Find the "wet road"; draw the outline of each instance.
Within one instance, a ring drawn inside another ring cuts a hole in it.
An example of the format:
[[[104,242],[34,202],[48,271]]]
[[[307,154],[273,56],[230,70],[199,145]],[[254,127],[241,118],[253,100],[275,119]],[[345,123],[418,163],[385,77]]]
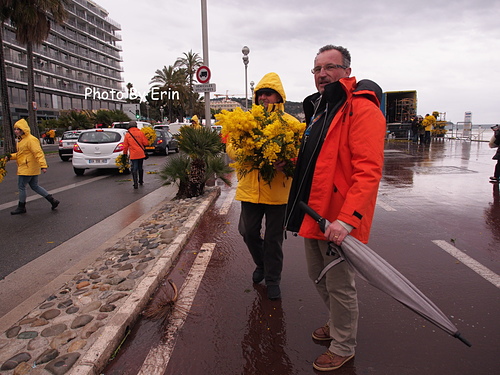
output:
[[[496,374],[499,367],[500,296],[498,286],[500,239],[500,203],[497,185],[487,182],[493,170],[492,152],[486,143],[447,140],[434,143],[428,148],[401,142],[387,142],[385,169],[369,245],[418,287],[446,314],[473,346],[467,347],[362,280],[357,280],[360,309],[360,320],[356,358],[334,373],[351,375],[378,374],[417,375]],[[327,348],[313,341],[310,333],[327,320],[326,311],[306,273],[302,239],[289,235],[284,245],[285,257],[282,279],[282,301],[267,301],[264,285],[252,285],[251,276],[254,266],[237,229],[240,202],[232,202],[233,188],[223,187],[220,198],[205,216],[196,233],[187,245],[170,275],[177,285],[182,284],[194,260],[204,243],[215,243],[215,249],[189,314],[180,306],[175,314],[187,318],[179,332],[164,374],[253,374],[315,374],[311,362]],[[137,374],[150,349],[158,344],[162,335],[158,323],[142,319],[134,328],[118,356],[103,373],[107,375]],[[454,246],[468,257],[457,259],[438,246],[443,243]],[[470,264],[468,258],[477,261],[480,267]]]

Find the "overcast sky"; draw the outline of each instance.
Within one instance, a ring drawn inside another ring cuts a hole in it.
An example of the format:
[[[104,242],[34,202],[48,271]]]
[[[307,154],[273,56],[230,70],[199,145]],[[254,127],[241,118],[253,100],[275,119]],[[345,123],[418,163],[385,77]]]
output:
[[[210,82],[217,85],[217,94],[245,97],[245,71],[242,59],[242,46],[249,46],[248,82],[258,82],[264,74],[273,71],[280,75],[289,101],[299,101],[316,90],[310,70],[318,48],[326,44],[342,45],[350,50],[352,57],[352,75],[358,79],[369,78],[378,83],[384,91],[416,90],[418,97],[418,114],[424,115],[433,111],[446,112],[446,120],[454,122],[464,121],[464,111],[472,111],[473,124],[487,124],[500,123],[500,39],[500,1],[496,0],[312,0],[249,0],[207,0],[209,64],[212,75]],[[173,64],[178,57],[191,50],[203,57],[201,19],[201,0],[96,0],[98,4],[109,12],[109,17],[121,25],[124,77],[125,83],[131,82],[137,90],[146,91],[156,70]]]

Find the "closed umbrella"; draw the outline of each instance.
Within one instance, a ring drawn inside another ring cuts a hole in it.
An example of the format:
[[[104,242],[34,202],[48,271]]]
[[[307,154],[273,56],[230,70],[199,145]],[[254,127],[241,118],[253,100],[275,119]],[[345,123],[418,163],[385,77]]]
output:
[[[369,283],[392,297],[427,320],[470,347],[472,345],[464,338],[463,338],[454,325],[441,310],[414,285],[398,271],[367,246],[352,236],[348,235],[343,241],[340,247],[330,242],[330,249],[340,256],[331,263],[327,265],[321,273],[316,281],[317,284],[327,271],[340,262],[345,261],[355,270],[356,274]],[[330,223],[303,202],[300,202],[300,207],[316,221],[318,222],[323,233]]]

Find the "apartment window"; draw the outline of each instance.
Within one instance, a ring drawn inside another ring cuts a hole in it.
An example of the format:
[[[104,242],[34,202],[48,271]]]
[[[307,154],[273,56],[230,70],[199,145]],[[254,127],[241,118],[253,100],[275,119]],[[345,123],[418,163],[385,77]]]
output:
[[[62,109],[71,109],[71,98],[63,96],[62,99]]]

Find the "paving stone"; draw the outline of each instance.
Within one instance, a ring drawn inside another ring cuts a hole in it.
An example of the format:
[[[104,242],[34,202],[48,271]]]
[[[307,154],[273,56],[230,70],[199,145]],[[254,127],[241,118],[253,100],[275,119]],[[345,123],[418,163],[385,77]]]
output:
[[[66,373],[73,366],[80,356],[81,353],[75,352],[66,354],[65,354],[53,360],[46,365],[45,369],[54,375],[62,375]]]
[[[35,361],[37,365],[42,364],[49,362],[59,356],[59,351],[56,349],[46,349]]]
[[[99,309],[99,307],[103,304],[99,301],[94,301],[90,303],[82,308],[81,311],[84,314],[86,314],[92,311]]]
[[[63,346],[72,340],[77,337],[77,332],[69,330],[68,330],[53,338],[50,342],[49,347],[54,349],[58,349],[58,350]]]
[[[129,279],[120,284],[116,286],[116,290],[119,291],[129,291],[133,289],[135,285],[135,284],[134,280],[131,280]]]
[[[50,337],[59,335],[67,329],[67,327],[66,325],[61,323],[62,324],[57,324],[53,326],[49,327],[45,329],[41,332],[41,336],[46,337]]]
[[[48,320],[54,319],[56,317],[60,315],[61,311],[57,309],[53,309],[46,311],[40,315],[40,318]]]
[[[16,355],[10,358],[5,362],[4,362],[0,368],[1,371],[4,371],[11,370],[17,367],[20,363],[29,361],[31,359],[31,355],[27,352],[23,352],[23,353],[16,354]]]
[[[68,314],[74,314],[78,312],[79,311],[79,307],[73,306],[71,307],[70,307],[65,311],[67,315]]]
[[[16,337],[20,331],[21,329],[21,327],[19,326],[15,326],[10,328],[6,331],[6,337],[9,338]]]
[[[47,319],[39,318],[41,319],[36,319],[31,325],[31,327],[37,327],[44,326],[49,324],[49,321]]]
[[[31,339],[38,336],[38,332],[34,331],[26,331],[19,333],[20,334],[16,337],[19,339]]]
[[[83,316],[79,316],[72,322],[71,327],[73,329],[79,328],[84,326],[86,325],[94,319],[94,317],[90,315],[81,315]]]

